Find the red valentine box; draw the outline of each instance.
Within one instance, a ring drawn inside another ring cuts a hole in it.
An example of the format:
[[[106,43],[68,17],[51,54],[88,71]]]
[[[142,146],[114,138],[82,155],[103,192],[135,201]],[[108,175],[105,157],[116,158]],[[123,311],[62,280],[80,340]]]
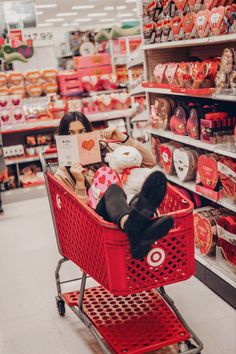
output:
[[[101,81],[98,76],[84,76],[81,80],[82,85],[84,90],[88,92],[93,91],[98,91],[102,90],[102,85]]]
[[[155,36],[155,32],[156,26],[155,22],[150,22],[152,23],[145,24],[143,27],[144,40],[145,44],[150,44],[154,42]]]
[[[160,147],[163,142],[164,144],[164,139],[157,137],[156,137],[152,135],[151,139],[151,143],[153,155],[154,155],[156,159],[156,162],[159,166],[160,164],[161,158]]]
[[[18,108],[13,108],[12,111],[12,122],[14,125],[17,124],[23,124],[25,121],[25,116],[24,111],[22,107],[16,107]]]
[[[6,109],[10,107],[10,100],[9,96],[1,96],[0,94],[0,109]]]
[[[164,173],[170,174],[170,175],[174,173],[174,172],[173,153],[176,147],[172,145],[169,143],[165,143],[160,145],[160,152],[161,158],[160,163],[164,171]]]
[[[223,256],[225,260],[229,266],[234,268],[234,271],[236,271],[236,234],[235,230],[236,226],[236,217],[234,216],[228,216],[224,217],[223,215],[223,217],[218,219],[217,222],[218,244],[221,250]],[[233,232],[229,232],[225,227],[224,222],[222,224],[221,220],[224,219],[231,219],[230,223],[233,224],[232,227]]]
[[[195,22],[195,17],[196,17],[195,13],[190,12],[186,14],[183,20],[183,24],[182,25],[184,30],[185,36],[185,38],[189,39],[190,38],[194,38],[195,36],[194,30]]]
[[[222,158],[218,163],[218,170],[220,175],[220,179],[226,196],[231,199],[236,203],[236,162],[231,159],[227,158]]]
[[[209,22],[210,11],[208,10],[203,10],[205,11],[200,11],[196,14],[195,23],[196,29],[198,33],[199,37],[203,38],[208,36],[210,27]]]
[[[9,109],[0,109],[0,126],[1,128],[4,127],[8,126],[12,124],[12,117],[11,110]]]
[[[162,40],[163,42],[168,41],[171,29],[171,22],[173,22],[169,19],[166,19],[162,21]]]
[[[199,250],[203,256],[210,256],[214,255],[217,241],[217,233],[216,222],[214,218],[215,217],[210,217],[210,215],[206,212],[200,210],[202,209],[198,209],[194,211],[194,229],[195,243]]]
[[[155,26],[155,43],[160,43],[162,39],[163,23],[163,21],[161,20],[157,22]]]
[[[181,17],[175,16],[171,21],[171,27],[173,36],[175,40],[178,40],[183,38],[183,27],[182,29],[183,21],[183,17]]]
[[[171,104],[169,100],[165,98],[158,98],[151,107],[151,123],[153,128],[159,129],[163,129],[167,130],[169,127],[169,123],[172,111]]]
[[[178,10],[178,11],[182,12],[184,11],[188,1],[186,0],[174,0],[174,2]]]
[[[204,4],[207,9],[211,9],[218,5],[218,1],[220,0],[204,0]]]
[[[210,29],[214,36],[215,35],[219,35],[226,32],[227,31],[227,27],[224,19],[225,17],[225,8],[222,6],[220,6],[220,7],[212,9],[209,17],[209,21]]]
[[[80,56],[74,57],[74,64],[77,69],[93,67],[108,65],[112,64],[111,63],[111,59],[110,54],[95,54],[97,55]]]
[[[196,181],[196,191],[202,194],[203,196],[208,197],[216,201],[222,198],[224,194],[221,188],[218,167],[218,163],[219,157],[214,154],[204,155],[204,154],[199,157],[198,161]]]
[[[77,72],[73,71],[63,71],[58,74],[58,78],[60,91],[62,95],[72,95],[77,94],[83,92],[83,88]]]
[[[170,86],[173,85],[174,80],[176,76],[176,74],[179,64],[177,63],[171,63],[167,64],[167,67],[165,71],[165,76],[166,80],[169,84]]]
[[[100,66],[88,68],[81,69],[77,69],[79,79],[85,76],[100,76],[104,74],[111,74],[112,72],[112,66],[110,65],[106,65],[108,66]]]
[[[188,107],[184,106],[178,106],[175,111],[173,116],[171,117],[170,122],[170,128],[173,133],[180,135],[187,135],[187,121],[189,117],[189,111]]]
[[[217,122],[213,120],[200,119],[202,120],[200,121],[201,127],[201,140],[211,144],[216,144],[217,142],[216,136],[217,132]]]
[[[154,71],[154,75],[157,82],[158,83],[162,84],[163,83],[164,83],[165,72],[169,64],[168,65],[166,64],[159,64],[155,67]]]
[[[200,133],[200,118],[201,116],[200,109],[194,108],[193,107],[190,111],[189,120],[188,118],[187,125],[187,135],[193,139],[199,139]]]

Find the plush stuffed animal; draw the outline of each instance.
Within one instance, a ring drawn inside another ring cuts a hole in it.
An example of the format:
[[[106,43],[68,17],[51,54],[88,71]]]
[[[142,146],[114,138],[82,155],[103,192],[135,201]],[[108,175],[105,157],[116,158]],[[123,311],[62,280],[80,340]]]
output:
[[[119,176],[121,180],[123,188],[127,196],[128,203],[136,194],[140,192],[142,186],[147,177],[153,172],[153,169],[141,167],[142,161],[142,156],[138,150],[133,147],[124,145],[117,148],[112,152],[108,153],[105,158],[105,162],[107,162],[110,168],[116,172]]]

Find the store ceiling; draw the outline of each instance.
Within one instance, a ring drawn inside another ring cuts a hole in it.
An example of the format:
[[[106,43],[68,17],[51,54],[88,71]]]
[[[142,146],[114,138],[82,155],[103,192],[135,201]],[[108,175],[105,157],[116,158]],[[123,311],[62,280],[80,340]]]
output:
[[[64,27],[71,26],[86,27],[90,26],[92,27],[100,25],[105,27],[106,25],[121,24],[125,21],[132,21],[137,19],[137,0],[109,0],[111,1],[103,0],[36,0],[37,20],[38,26],[42,27],[47,26]]]

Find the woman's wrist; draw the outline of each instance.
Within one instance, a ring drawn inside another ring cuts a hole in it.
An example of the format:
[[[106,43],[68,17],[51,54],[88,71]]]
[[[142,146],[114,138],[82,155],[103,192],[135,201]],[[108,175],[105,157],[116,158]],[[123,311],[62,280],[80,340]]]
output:
[[[129,137],[128,133],[126,136],[124,133],[124,139],[122,141],[123,144],[127,142],[129,138]]]

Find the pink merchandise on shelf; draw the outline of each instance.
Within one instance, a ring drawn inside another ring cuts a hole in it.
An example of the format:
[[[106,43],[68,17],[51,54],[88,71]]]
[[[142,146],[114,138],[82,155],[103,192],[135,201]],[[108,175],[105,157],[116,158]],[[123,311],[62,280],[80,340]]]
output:
[[[86,76],[81,79],[82,85],[84,90],[88,92],[93,91],[99,91],[103,89],[102,84],[101,86],[101,81],[98,76]]]
[[[124,110],[129,109],[129,108],[131,104],[131,99],[128,93],[124,92],[116,94],[111,94],[112,104],[112,108],[116,110]]]
[[[11,112],[12,124],[21,124],[25,123],[25,116],[24,111],[22,107],[16,107],[18,108],[13,108]]]
[[[117,76],[114,74],[104,74],[103,76],[102,74],[100,78],[101,84],[104,90],[113,90],[117,89],[118,85],[117,82]]]
[[[9,109],[0,109],[0,129],[2,129],[4,127],[10,126],[12,123],[12,117],[11,110]]]
[[[10,107],[10,100],[8,96],[3,96],[5,95],[1,96],[0,94],[0,109],[6,109]]]
[[[112,102],[111,95],[100,95],[95,98],[95,101],[97,105],[100,112],[108,112],[112,110]]]
[[[111,59],[110,54],[96,54],[94,55],[84,56],[74,57],[74,65],[77,70],[81,69],[82,68],[89,68],[107,65],[110,65],[111,63]]]
[[[111,65],[108,65],[104,66],[90,67],[82,69],[77,69],[79,79],[85,76],[91,76],[98,75],[100,76],[104,74],[108,74],[112,73],[112,67]]]
[[[82,85],[77,73],[74,71],[63,71],[58,74],[58,78],[60,91],[62,95],[70,95],[77,94],[83,92],[83,90]]]

